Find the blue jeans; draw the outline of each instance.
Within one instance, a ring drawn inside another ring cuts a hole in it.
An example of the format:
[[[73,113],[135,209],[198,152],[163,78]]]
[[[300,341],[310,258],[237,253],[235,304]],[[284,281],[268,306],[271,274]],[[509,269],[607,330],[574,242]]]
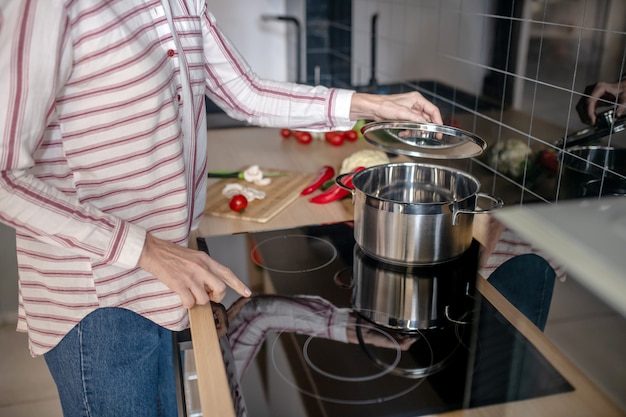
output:
[[[535,254],[528,254],[518,255],[508,260],[498,267],[489,277],[488,281],[512,304],[541,330],[545,329],[551,303],[555,281],[556,273],[549,263],[543,258]]]
[[[44,355],[47,364],[59,391],[64,416],[110,417],[177,417],[176,389],[174,371],[172,332],[139,315],[121,308],[101,308],[88,315],[68,333],[56,347]]]

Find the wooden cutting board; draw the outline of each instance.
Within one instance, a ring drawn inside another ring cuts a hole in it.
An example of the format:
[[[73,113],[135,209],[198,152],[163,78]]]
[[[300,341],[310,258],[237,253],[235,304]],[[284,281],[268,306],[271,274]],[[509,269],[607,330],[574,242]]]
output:
[[[271,185],[263,186],[258,186],[243,180],[235,179],[222,179],[208,186],[207,191],[207,199],[205,207],[205,214],[233,219],[237,219],[262,223],[267,222],[298,198],[303,188],[310,183],[317,174],[261,168],[266,172],[280,171],[287,175],[272,177]],[[264,191],[266,195],[265,199],[252,201],[242,213],[232,211],[229,207],[229,200],[221,194],[223,189],[227,183],[237,183]]]

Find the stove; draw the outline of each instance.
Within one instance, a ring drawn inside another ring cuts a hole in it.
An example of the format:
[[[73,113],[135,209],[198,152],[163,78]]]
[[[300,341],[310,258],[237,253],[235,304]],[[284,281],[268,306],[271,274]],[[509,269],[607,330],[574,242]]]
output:
[[[529,342],[475,290],[478,250],[476,242],[460,257],[435,266],[391,265],[362,252],[355,243],[351,221],[278,230],[199,238],[199,248],[232,269],[254,292],[250,299],[227,298],[223,305],[229,326],[220,340],[238,414],[252,417],[349,416],[419,416],[557,394],[574,389]],[[190,402],[191,395],[187,395],[187,415],[199,415]]]

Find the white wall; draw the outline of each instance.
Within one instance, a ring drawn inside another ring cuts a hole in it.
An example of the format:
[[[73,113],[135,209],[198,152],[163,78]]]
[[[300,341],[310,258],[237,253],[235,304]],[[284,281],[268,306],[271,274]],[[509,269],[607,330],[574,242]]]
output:
[[[207,0],[209,10],[214,14],[221,29],[234,44],[254,70],[261,77],[279,81],[295,81],[295,69],[290,68],[287,64],[287,37],[288,23],[277,21],[262,22],[261,15],[281,15],[286,13],[285,0]]]
[[[409,80],[437,80],[469,92],[480,92],[485,72],[484,66],[490,60],[491,27],[485,24],[487,20],[482,16],[491,10],[492,0],[473,0],[469,1],[449,0],[435,0],[414,2],[403,0],[353,0],[353,82],[357,85],[368,85],[370,74],[371,16],[378,12],[377,37],[377,72],[376,77],[379,84]]]
[[[490,38],[491,28],[486,26],[481,14],[490,12],[493,0],[435,0],[414,2],[403,0],[353,0],[353,57],[352,76],[354,85],[367,85],[370,75],[370,18],[373,13],[379,13],[378,26],[377,78],[379,83],[418,79],[425,80],[440,80],[469,92],[480,92],[485,71],[483,66],[490,60]],[[208,7],[215,16],[221,29],[233,42],[258,75],[267,78],[292,81],[296,80],[294,58],[293,32],[289,23],[275,21],[263,22],[260,15],[294,14],[301,19],[304,27],[305,21],[300,11],[305,0],[232,0],[228,2],[217,0],[207,0]],[[455,13],[462,10],[466,13]]]

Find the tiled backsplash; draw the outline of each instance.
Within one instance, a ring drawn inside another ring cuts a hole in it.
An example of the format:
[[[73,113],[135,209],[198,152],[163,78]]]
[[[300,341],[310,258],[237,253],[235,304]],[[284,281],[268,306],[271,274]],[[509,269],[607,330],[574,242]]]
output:
[[[544,201],[551,202],[573,197],[575,188],[596,176],[603,192],[608,191],[607,173],[624,182],[626,158],[622,162],[603,159],[590,166],[567,146],[556,144],[559,140],[584,128],[574,109],[586,86],[599,81],[616,82],[624,70],[626,31],[626,2],[605,0],[517,0],[351,0],[352,18],[334,21],[330,12],[326,25],[335,31],[334,40],[352,38],[350,87],[368,86],[371,77],[372,15],[377,14],[375,72],[379,92],[390,92],[417,89],[440,105],[446,121],[483,136],[492,150],[513,139],[532,149],[526,167],[515,177],[500,158],[496,166],[485,157],[466,163],[462,166],[480,178],[486,191],[504,195],[508,203]],[[554,174],[544,168],[536,158],[551,155],[541,151],[549,151],[562,162],[563,158],[585,169],[594,168],[599,172],[590,177],[574,178],[578,174],[561,162]],[[592,144],[626,148],[626,132],[603,137]],[[342,66],[338,65],[320,82],[340,86],[345,79]],[[345,41],[334,51],[331,42],[326,55],[340,61],[346,57]],[[600,195],[600,190],[588,186],[587,195]]]
[[[352,47],[351,36],[352,4],[351,0],[333,1],[307,0],[306,5],[306,82],[310,84],[315,83],[321,83],[325,85],[350,85],[351,51]]]

